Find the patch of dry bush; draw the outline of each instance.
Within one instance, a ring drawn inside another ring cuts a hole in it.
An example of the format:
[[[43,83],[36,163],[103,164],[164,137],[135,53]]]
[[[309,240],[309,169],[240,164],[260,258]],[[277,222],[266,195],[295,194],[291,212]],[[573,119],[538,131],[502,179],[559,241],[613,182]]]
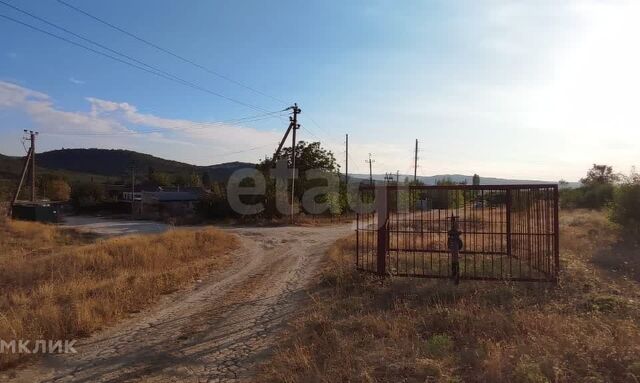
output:
[[[97,241],[77,232],[37,223],[6,220],[0,223],[0,274],[0,339],[7,341],[15,339],[33,340],[42,339],[72,339],[85,336],[151,304],[161,295],[172,292],[199,278],[208,272],[226,267],[232,262],[230,250],[237,247],[237,239],[230,234],[211,229],[197,231],[177,230],[158,235],[129,236]],[[0,367],[7,367],[21,361],[25,354],[2,353],[0,357]]]
[[[637,283],[603,273],[591,260],[601,247],[616,241],[617,229],[609,224],[600,212],[575,211],[561,215],[561,252],[563,270],[560,285],[493,282],[462,282],[458,287],[447,281],[397,279],[384,282],[354,272],[353,260],[355,244],[354,238],[339,240],[329,253],[330,259],[321,283],[308,310],[292,323],[288,340],[262,368],[257,380],[271,382],[507,382],[639,382],[640,374],[640,308],[636,293]]]

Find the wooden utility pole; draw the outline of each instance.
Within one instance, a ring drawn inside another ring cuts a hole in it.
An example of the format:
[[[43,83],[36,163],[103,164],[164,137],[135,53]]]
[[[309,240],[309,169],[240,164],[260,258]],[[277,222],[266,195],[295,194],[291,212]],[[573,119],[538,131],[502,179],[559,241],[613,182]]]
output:
[[[294,218],[295,190],[296,166],[296,131],[301,127],[297,122],[297,114],[301,113],[301,109],[297,105],[295,102],[292,110],[293,116],[290,118],[292,134],[292,175],[291,198],[291,221],[293,222]]]
[[[370,185],[373,185],[372,170],[372,163],[376,161],[371,159],[371,153],[369,153],[369,159],[364,161],[369,164],[369,165]]]
[[[26,139],[30,140],[30,147],[28,150],[23,167],[20,180],[11,202],[8,212],[8,216],[11,217],[14,205],[17,203],[23,185],[28,172],[31,171],[31,201],[36,202],[36,196],[35,187],[36,183],[35,154],[35,142],[38,132],[24,130],[25,135],[29,134],[28,138],[26,137],[22,139],[26,140]]]
[[[349,156],[348,151],[348,139],[349,137],[347,133],[345,136],[346,137],[345,144],[346,149],[345,154],[345,184],[349,185],[348,184],[348,160]]]
[[[31,201],[34,202],[36,201],[36,163],[35,140],[39,132],[29,131],[30,136],[30,140],[31,162]]]
[[[416,139],[415,142],[415,147],[414,166],[414,183],[417,183],[417,170],[418,152],[418,139]]]
[[[131,183],[132,183],[131,188],[131,206],[132,206],[131,210],[131,214],[134,215],[135,213],[135,165],[136,164],[132,163],[131,168],[131,178],[132,176]]]

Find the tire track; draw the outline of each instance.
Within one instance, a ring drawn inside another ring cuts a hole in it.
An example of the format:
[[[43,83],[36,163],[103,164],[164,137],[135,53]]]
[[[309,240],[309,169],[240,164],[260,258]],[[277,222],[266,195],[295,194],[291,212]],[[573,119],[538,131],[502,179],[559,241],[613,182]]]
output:
[[[311,227],[243,228],[226,229],[238,235],[242,245],[232,266],[227,270],[211,277],[191,290],[179,292],[163,300],[160,304],[112,328],[77,343],[78,354],[46,356],[33,365],[14,372],[15,376],[8,379],[13,382],[233,382],[249,380],[256,364],[268,355],[272,345],[277,343],[279,332],[286,320],[306,296],[305,289],[317,271],[322,258],[330,245],[337,239],[348,234],[351,229],[350,225],[328,227]]]

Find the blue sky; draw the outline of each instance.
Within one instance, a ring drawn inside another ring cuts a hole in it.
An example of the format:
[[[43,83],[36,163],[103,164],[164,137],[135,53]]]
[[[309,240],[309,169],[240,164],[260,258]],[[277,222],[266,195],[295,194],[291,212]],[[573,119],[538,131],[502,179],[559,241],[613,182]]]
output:
[[[321,140],[344,163],[344,133],[350,134],[350,171],[365,173],[368,152],[376,159],[374,171],[411,173],[414,139],[420,139],[420,174],[459,173],[518,178],[578,180],[594,162],[607,163],[626,173],[638,162],[640,57],[638,17],[640,9],[638,2],[546,1],[517,2],[499,1],[346,1],[229,1],[66,1],[233,80],[227,81],[136,41],[54,1],[3,1],[218,94],[258,107],[258,110],[142,72],[0,18],[0,154],[22,155],[22,129],[40,130],[39,150],[78,147],[125,148],[190,163],[209,164],[235,160],[254,161],[273,151],[287,124],[287,116],[276,114],[232,123],[219,123],[279,110],[296,101],[302,107],[300,140]],[[0,13],[78,41],[60,31],[0,4]],[[234,82],[269,95],[261,95]]]

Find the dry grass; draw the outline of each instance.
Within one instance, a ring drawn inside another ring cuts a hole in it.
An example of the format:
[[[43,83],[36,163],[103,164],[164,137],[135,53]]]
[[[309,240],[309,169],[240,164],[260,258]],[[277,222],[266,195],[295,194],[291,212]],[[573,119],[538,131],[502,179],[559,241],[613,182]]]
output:
[[[561,215],[561,244],[562,270],[560,286],[544,284],[518,284],[494,282],[463,282],[457,287],[446,281],[396,279],[383,284],[353,271],[354,239],[341,240],[332,248],[322,284],[313,296],[314,302],[307,311],[293,322],[288,339],[262,368],[257,380],[263,382],[598,382],[640,382],[640,309],[638,283],[601,269],[592,261],[605,248],[610,248],[620,240],[617,228],[609,224],[602,213],[575,210]]]
[[[7,341],[14,339],[72,339],[85,336],[151,304],[161,295],[174,291],[210,271],[223,268],[231,263],[230,249],[237,247],[237,240],[232,235],[211,229],[198,231],[171,231],[160,235],[132,236],[96,241],[77,232],[36,223],[4,220],[0,224],[0,286],[2,292],[0,299],[0,339]],[[2,353],[0,357],[0,369],[19,363],[25,354]]]

